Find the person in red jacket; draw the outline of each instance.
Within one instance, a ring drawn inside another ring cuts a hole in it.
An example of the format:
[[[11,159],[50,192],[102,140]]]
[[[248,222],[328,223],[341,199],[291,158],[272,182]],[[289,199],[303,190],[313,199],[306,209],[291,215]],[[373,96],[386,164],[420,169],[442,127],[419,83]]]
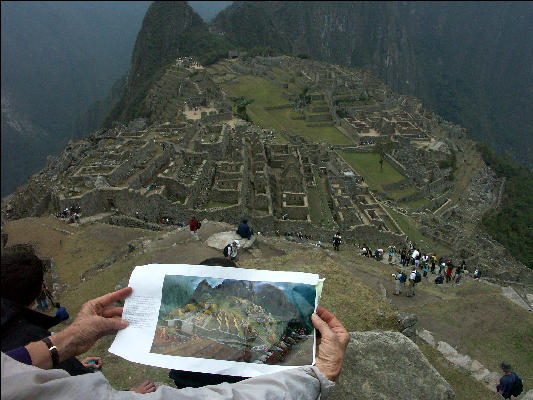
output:
[[[197,240],[199,240],[199,235],[198,237],[197,231],[199,227],[199,223],[196,218],[197,217],[193,216],[190,221],[189,225],[190,227],[191,235]]]

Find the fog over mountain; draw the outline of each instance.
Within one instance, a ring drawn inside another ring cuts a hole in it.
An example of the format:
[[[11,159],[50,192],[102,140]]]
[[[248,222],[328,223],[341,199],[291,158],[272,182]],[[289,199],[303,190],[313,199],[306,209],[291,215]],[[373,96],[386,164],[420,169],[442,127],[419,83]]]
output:
[[[115,81],[127,72],[134,42],[149,2],[1,2],[1,56],[2,126],[2,178],[1,191],[3,197],[25,181],[28,176],[43,167],[47,156],[59,150],[72,138],[76,119],[92,102],[107,95]]]
[[[2,78],[2,175],[1,193],[3,197],[25,182],[28,176],[43,167],[48,155],[56,153],[71,139],[75,140],[98,128],[111,109],[112,102],[120,96],[128,70],[134,43],[150,1],[60,2],[1,2]],[[195,1],[189,3],[205,21],[209,21],[221,10],[230,5],[231,1]]]
[[[305,54],[311,58],[339,64],[367,68],[373,72],[395,91],[416,96],[442,116],[465,127],[473,138],[489,142],[499,155],[508,153],[521,162],[533,167],[533,124],[531,116],[533,103],[533,2],[236,2],[214,18],[212,30],[229,42],[242,48],[261,46],[273,47],[284,53]]]
[[[222,10],[231,5],[234,1],[189,1],[188,3],[194,11],[200,15],[205,22],[209,22]]]
[[[474,138],[488,141],[499,154],[507,153],[531,167],[533,163],[533,126],[530,113],[533,108],[533,47],[530,39],[533,35],[533,3],[321,2],[210,2],[196,1],[180,7],[185,14],[177,16],[178,20],[191,22],[190,28],[168,38],[179,44],[180,54],[202,55],[206,59],[218,58],[227,48],[269,46],[285,53],[304,53],[313,58],[370,69],[396,91],[417,96],[444,117],[464,126]],[[132,58],[132,50],[150,2],[2,2],[2,196],[6,195],[44,165],[47,156],[58,151],[71,139],[76,139],[97,128],[123,93],[129,65],[135,68],[143,65]],[[127,118],[135,109],[125,104],[110,117]],[[174,51],[151,63],[150,67],[158,67],[176,55]],[[142,100],[126,96],[121,101],[137,103]],[[146,90],[132,91],[130,86],[130,94],[141,95]],[[136,81],[141,86],[150,82]]]

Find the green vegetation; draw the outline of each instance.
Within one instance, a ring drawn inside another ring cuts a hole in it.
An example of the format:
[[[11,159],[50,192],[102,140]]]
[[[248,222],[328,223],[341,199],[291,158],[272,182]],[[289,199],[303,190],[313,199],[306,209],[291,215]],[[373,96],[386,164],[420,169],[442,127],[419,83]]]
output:
[[[277,130],[286,130],[290,132],[302,135],[315,142],[328,142],[332,144],[349,144],[352,142],[342,134],[339,130],[334,127],[308,127],[305,120],[293,120],[294,113],[291,108],[285,108],[277,110],[265,110],[265,107],[269,107],[283,105],[289,103],[289,95],[269,80],[261,77],[253,76],[241,76],[236,79],[222,85],[226,92],[231,96],[237,98],[253,98],[255,102],[247,105],[246,110],[248,117],[255,123],[264,128],[273,128]]]
[[[411,185],[403,189],[385,190],[383,186],[387,185],[397,183],[405,179],[389,162],[381,158],[377,152],[371,153],[358,153],[338,151],[339,155],[356,171],[360,174],[371,189],[379,192],[389,199],[399,201],[410,196],[417,194],[418,190],[415,186]],[[384,144],[385,149],[390,145]],[[379,160],[383,160],[382,164]]]
[[[258,56],[267,57],[271,57],[278,56],[282,54],[278,49],[268,46],[256,46],[246,51],[246,56],[242,58],[248,58]]]
[[[254,105],[250,106],[254,111],[260,107],[271,106],[286,104],[289,102],[288,98],[282,96],[282,89],[272,83],[271,81],[261,77],[255,76],[244,75],[240,76],[230,83],[224,84],[222,85],[229,94],[235,97],[239,97],[243,96],[247,98],[253,98],[256,100]]]
[[[238,117],[244,120],[249,121],[249,117],[247,114],[246,109],[247,105],[253,103],[254,99],[246,99],[246,98],[242,96],[238,98],[233,98],[232,100],[235,104],[235,112]]]
[[[510,250],[515,257],[533,270],[533,174],[525,167],[519,164],[508,157],[499,157],[484,143],[477,145],[484,161],[500,176],[506,178],[505,189],[500,208],[491,212],[484,216],[483,223],[493,236],[497,240]]]
[[[409,239],[427,251],[431,252],[435,252],[438,254],[449,254],[450,249],[440,244],[425,236],[419,231],[417,222],[410,217],[396,212],[391,207],[384,206],[384,207],[402,230],[405,234],[409,236]]]
[[[455,392],[457,399],[482,400],[492,399],[496,400],[502,397],[493,392],[489,391],[487,387],[482,383],[469,376],[449,362],[435,349],[422,341],[417,342],[418,347],[443,378],[451,385]]]
[[[313,224],[320,226],[324,226],[328,228],[333,228],[333,217],[330,210],[327,199],[322,187],[322,181],[317,171],[313,171],[317,187],[308,187],[308,196],[310,215]]]
[[[395,183],[406,178],[397,171],[387,162],[383,162],[383,169],[379,169],[379,155],[375,153],[356,153],[339,151],[340,156],[353,168],[364,177],[365,181],[369,186],[373,190],[383,191],[382,186],[385,185]]]
[[[341,118],[345,118],[349,115],[344,111],[345,110],[340,109],[336,110],[336,114]]]
[[[371,189],[379,192],[393,200],[399,200],[415,194],[419,191],[414,186],[410,186],[404,189],[390,190],[386,190],[382,187],[389,184],[398,183],[406,178],[396,170],[385,160],[380,164],[380,155],[376,153],[357,153],[338,151],[339,155],[356,171],[360,174]]]
[[[354,100],[354,96],[350,95],[351,96],[345,96],[339,97],[334,100],[334,104],[337,105],[341,103],[353,103],[355,99]]]
[[[447,293],[445,301],[437,301],[414,306],[408,311],[415,312],[425,328],[433,332],[436,340],[444,340],[454,347],[462,354],[466,354],[480,362],[491,371],[499,371],[499,364],[504,360],[509,360],[523,378],[525,391],[532,387],[533,367],[531,360],[531,355],[533,351],[533,319],[528,311],[517,306],[509,300],[501,296],[501,290],[487,285],[481,285],[470,279],[465,281],[451,293]],[[434,285],[422,286],[422,288],[434,289]],[[501,323],[504,319],[506,324]]]
[[[383,166],[384,158],[385,154],[391,151],[393,144],[390,140],[384,141],[378,140],[374,146],[374,153],[378,154],[379,155],[379,159],[380,169],[383,170]]]
[[[455,152],[456,151],[451,150],[451,155],[445,160],[441,160],[439,163],[439,168],[443,169],[450,168],[455,172],[457,168],[457,158]]]
[[[411,209],[416,210],[427,205],[430,201],[424,197],[418,199],[412,200],[405,202],[401,202],[401,206],[407,207]]]
[[[182,278],[177,276],[167,275],[164,279],[162,290],[162,308],[164,308],[166,314],[173,310],[184,306],[190,299],[194,291],[193,290],[191,285],[186,282],[183,282]]]
[[[382,214],[381,217],[387,226],[390,231],[396,233],[401,233],[397,228],[393,221],[387,214]]]

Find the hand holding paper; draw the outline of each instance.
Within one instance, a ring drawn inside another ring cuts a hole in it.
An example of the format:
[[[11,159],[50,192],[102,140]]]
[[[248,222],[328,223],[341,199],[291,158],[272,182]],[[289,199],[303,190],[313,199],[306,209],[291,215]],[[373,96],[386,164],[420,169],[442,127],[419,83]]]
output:
[[[106,335],[112,334],[127,326],[127,321],[120,318],[113,318],[122,316],[122,307],[118,307],[110,306],[115,302],[121,300],[128,296],[132,293],[132,288],[128,287],[118,291],[110,293],[87,302],[83,305],[75,320],[69,328],[77,333],[74,334],[70,345],[74,347],[76,354],[80,354],[90,349],[95,342],[100,338]]]
[[[123,318],[130,323],[128,328],[118,334],[109,351],[132,361],[171,369],[238,376],[255,376],[314,363],[315,333],[311,318],[318,302],[321,286],[318,275],[297,272],[252,270],[237,268],[195,265],[157,265],[138,266],[133,272],[129,284],[134,290],[133,295],[126,300]]]
[[[343,364],[345,351],[350,338],[349,334],[342,324],[338,321],[336,317],[328,311],[323,306],[317,306],[317,312],[312,317],[313,324],[319,331],[320,335],[317,339],[318,353],[315,366],[331,381],[335,381],[339,375]]]

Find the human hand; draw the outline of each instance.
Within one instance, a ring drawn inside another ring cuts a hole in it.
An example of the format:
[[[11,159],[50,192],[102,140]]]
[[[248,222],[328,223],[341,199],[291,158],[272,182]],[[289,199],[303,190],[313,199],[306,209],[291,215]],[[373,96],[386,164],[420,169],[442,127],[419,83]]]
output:
[[[95,342],[100,338],[106,335],[113,334],[127,326],[127,321],[120,318],[113,318],[122,316],[122,307],[115,307],[110,304],[123,299],[132,293],[132,288],[125,288],[89,301],[84,304],[72,324],[67,328],[55,335],[51,337],[53,344],[57,346],[60,356],[60,361],[83,353],[90,349]]]
[[[331,381],[335,381],[339,375],[341,371],[345,353],[350,337],[347,331],[334,315],[321,306],[318,306],[315,314],[311,317],[314,327],[319,331],[320,337],[317,334],[317,353],[315,366]]]
[[[101,369],[102,365],[102,359],[99,357],[88,357],[81,361],[81,363],[87,368]]]
[[[146,381],[136,387],[131,388],[130,391],[134,391],[135,393],[144,394],[156,391],[156,387],[154,383],[150,381]]]

